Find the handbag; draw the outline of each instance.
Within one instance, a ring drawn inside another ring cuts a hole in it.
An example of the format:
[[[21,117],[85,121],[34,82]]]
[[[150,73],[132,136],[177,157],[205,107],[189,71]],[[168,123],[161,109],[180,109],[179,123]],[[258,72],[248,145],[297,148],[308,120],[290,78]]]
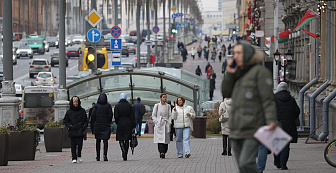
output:
[[[132,134],[130,145],[132,152],[132,156],[134,152],[134,148],[138,145],[138,141],[136,135],[134,134]]]

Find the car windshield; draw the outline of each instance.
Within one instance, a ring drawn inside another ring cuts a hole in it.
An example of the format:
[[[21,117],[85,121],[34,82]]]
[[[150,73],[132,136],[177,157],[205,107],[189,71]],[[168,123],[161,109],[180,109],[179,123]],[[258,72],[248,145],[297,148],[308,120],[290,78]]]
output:
[[[44,78],[48,78],[52,77],[50,73],[40,73],[39,72],[38,77]]]
[[[58,40],[57,39],[56,37],[48,37],[50,38],[46,38],[46,41],[50,42],[54,42]]]
[[[84,39],[83,36],[75,36],[74,39]]]
[[[29,46],[25,45],[21,45],[20,44],[19,49],[31,49]]]
[[[59,56],[59,52],[55,52],[51,55],[54,56]]]
[[[32,62],[32,65],[46,65],[46,61],[42,61],[36,60]]]
[[[42,40],[28,40],[28,44],[41,44],[42,42]]]

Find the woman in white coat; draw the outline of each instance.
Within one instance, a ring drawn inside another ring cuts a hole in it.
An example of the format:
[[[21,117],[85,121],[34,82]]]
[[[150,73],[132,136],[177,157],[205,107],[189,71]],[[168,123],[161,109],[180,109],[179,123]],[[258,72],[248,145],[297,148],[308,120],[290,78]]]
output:
[[[172,112],[174,121],[174,125],[177,139],[176,143],[177,153],[178,158],[182,158],[183,156],[183,148],[184,146],[185,157],[188,158],[190,157],[190,131],[193,131],[193,123],[192,121],[195,117],[195,113],[192,107],[185,104],[185,100],[182,96],[177,98],[177,103]]]
[[[166,103],[167,99],[167,95],[165,94],[161,94],[160,97],[161,100],[160,103],[155,104],[153,109],[152,116],[153,121],[155,125],[154,126],[154,143],[158,143],[158,150],[160,154],[160,158],[164,159],[166,153],[168,149],[168,145],[170,142],[170,126],[172,118],[170,105]]]
[[[229,111],[231,107],[231,99],[229,98],[225,98],[223,102],[220,104],[219,111],[219,122],[221,123],[221,127],[223,138],[223,151],[222,155],[225,155],[232,156],[231,152],[231,148],[229,136],[230,133],[228,120],[229,118]]]

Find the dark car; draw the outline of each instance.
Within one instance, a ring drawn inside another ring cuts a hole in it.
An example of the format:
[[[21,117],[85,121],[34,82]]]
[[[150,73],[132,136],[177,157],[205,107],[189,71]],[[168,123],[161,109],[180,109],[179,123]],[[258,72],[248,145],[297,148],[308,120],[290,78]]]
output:
[[[77,45],[73,45],[75,46],[68,47],[66,50],[66,54],[69,59],[71,58],[69,57],[80,57],[81,52],[80,49],[81,47]]]
[[[53,68],[56,64],[59,65],[59,52],[54,52],[51,56],[51,63],[50,63]],[[68,58],[66,55],[65,59],[66,57],[66,67],[68,67]]]
[[[137,54],[136,53],[136,45],[133,43],[127,43],[126,42],[125,47],[126,45],[129,51],[129,53]]]
[[[130,36],[129,41],[127,42],[137,44],[137,36]]]
[[[129,57],[129,51],[127,46],[122,46],[122,52],[121,50],[122,54],[123,55],[127,55],[125,56]]]
[[[47,37],[46,40],[49,44],[49,47],[57,47],[58,45],[58,41],[57,37]]]

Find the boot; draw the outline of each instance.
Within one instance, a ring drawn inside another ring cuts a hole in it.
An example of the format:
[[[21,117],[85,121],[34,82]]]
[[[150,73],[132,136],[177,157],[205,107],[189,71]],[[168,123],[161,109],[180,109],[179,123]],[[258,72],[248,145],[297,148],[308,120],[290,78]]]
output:
[[[229,147],[228,152],[228,156],[232,156],[231,149]]]
[[[100,142],[98,146],[98,144],[96,144],[96,160],[99,161],[100,161]]]
[[[222,155],[227,155],[227,151],[225,149],[222,153]]]
[[[125,160],[125,150],[124,141],[119,141],[120,147],[122,151],[122,155],[124,162]],[[127,158],[126,157],[126,159],[127,159]]]
[[[108,155],[104,155],[104,161],[108,161],[107,156]]]

